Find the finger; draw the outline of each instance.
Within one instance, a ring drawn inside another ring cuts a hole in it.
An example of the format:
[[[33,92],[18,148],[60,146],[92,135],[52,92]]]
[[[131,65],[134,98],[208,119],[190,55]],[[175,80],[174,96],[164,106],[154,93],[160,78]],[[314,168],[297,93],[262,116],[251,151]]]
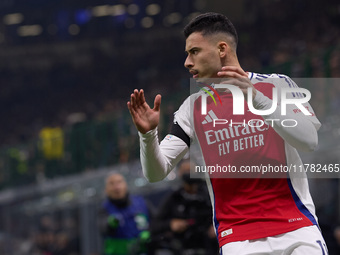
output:
[[[243,93],[247,94],[248,90],[248,88],[253,88],[252,84],[248,82],[245,78],[240,79],[234,78],[229,78],[222,82],[222,84],[232,85],[235,86],[239,88],[243,91]],[[221,88],[216,90],[222,93],[231,93],[231,91],[226,88]]]
[[[248,75],[242,68],[235,66],[223,66],[222,69],[222,71],[232,71],[236,72],[242,76],[244,77],[248,77]]]
[[[242,78],[231,78],[228,82],[228,84],[234,85],[240,87],[241,89],[250,87],[251,86],[249,82],[246,79]]]
[[[136,105],[137,106],[141,105],[140,104],[139,100],[140,102],[139,97],[139,92],[136,88],[134,91],[134,93]]]
[[[128,106],[130,113],[133,118],[135,118],[135,117],[137,114],[137,106],[135,100],[134,94],[132,94],[131,97],[132,97],[131,102],[127,102],[129,103]]]
[[[142,88],[139,93],[139,100],[140,104],[144,104],[145,102],[144,90]]]
[[[131,104],[130,104],[132,108],[134,108],[136,104],[134,93],[133,92],[130,96],[130,100]]]
[[[229,65],[230,66],[224,66],[220,69],[225,70],[229,70],[238,71],[239,73],[240,70],[243,71],[243,69],[237,66],[233,66]]]
[[[159,94],[157,95],[156,96],[154,102],[154,110],[156,111],[160,111],[161,99],[161,95]]]
[[[230,71],[234,71],[240,74],[240,75],[248,77],[247,73],[240,67],[236,66],[224,66],[223,65],[222,70],[228,71],[228,70]]]
[[[127,106],[129,111],[132,116],[135,115],[135,112],[132,106],[131,107],[131,102],[127,102]]]
[[[218,76],[223,77],[228,77],[239,78],[243,78],[245,77],[240,74],[234,71],[219,71],[217,74]]]
[[[133,109],[136,111],[139,106],[138,103],[136,93],[134,92],[131,96],[131,101],[132,105],[131,103]]]
[[[134,124],[136,125],[136,124],[138,117],[138,116],[136,112],[131,105],[130,101],[129,103],[128,101],[127,106],[128,108]]]
[[[127,107],[131,114],[131,102],[129,100],[127,103]]]

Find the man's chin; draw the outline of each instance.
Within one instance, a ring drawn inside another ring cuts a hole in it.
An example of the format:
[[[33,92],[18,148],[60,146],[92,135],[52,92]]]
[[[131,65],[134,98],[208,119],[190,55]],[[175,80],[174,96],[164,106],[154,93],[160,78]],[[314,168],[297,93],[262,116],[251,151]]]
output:
[[[213,83],[214,83],[214,79],[209,77],[197,77],[199,78],[194,78],[197,83],[205,84],[209,84],[209,85]]]
[[[204,82],[208,80],[210,78],[199,76],[195,77],[192,78],[194,78],[196,82]]]

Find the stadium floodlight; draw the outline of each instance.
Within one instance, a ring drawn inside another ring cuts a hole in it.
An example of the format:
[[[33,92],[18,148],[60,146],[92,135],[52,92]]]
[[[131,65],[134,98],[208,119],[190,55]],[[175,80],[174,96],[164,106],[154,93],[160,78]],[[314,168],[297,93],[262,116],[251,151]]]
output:
[[[128,14],[133,15],[134,15],[138,14],[139,10],[139,6],[135,4],[130,4],[127,8],[127,10]]]
[[[151,4],[147,6],[146,9],[146,13],[151,16],[153,16],[159,14],[161,9],[159,5],[157,4]]]
[[[75,35],[79,34],[80,30],[79,26],[76,24],[71,24],[68,29],[69,33],[69,34],[74,35]]]
[[[154,24],[154,20],[150,17],[144,17],[141,21],[141,23],[142,27],[147,28],[149,28],[153,26]]]
[[[108,5],[99,5],[101,6],[96,6],[92,8],[92,15],[96,17],[108,16],[111,15],[110,8],[110,6]]]
[[[111,6],[110,11],[111,11],[111,15],[114,16],[119,16],[125,14],[126,10],[126,7],[124,5],[120,4],[116,5]]]
[[[37,36],[41,34],[43,30],[42,26],[40,25],[23,25],[25,26],[20,26],[17,30],[18,35],[23,37],[30,36]]]
[[[8,14],[3,17],[3,20],[4,24],[9,25],[19,24],[23,22],[24,18],[23,14],[19,13],[11,13],[13,14]]]
[[[163,20],[165,26],[170,26],[175,24],[181,22],[182,18],[182,16],[179,12],[175,12],[170,14],[164,18],[164,22]]]

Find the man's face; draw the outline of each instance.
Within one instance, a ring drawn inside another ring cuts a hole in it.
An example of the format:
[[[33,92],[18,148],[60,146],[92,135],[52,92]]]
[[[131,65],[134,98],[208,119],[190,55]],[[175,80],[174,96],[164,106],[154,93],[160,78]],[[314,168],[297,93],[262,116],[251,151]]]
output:
[[[106,192],[107,196],[113,199],[121,199],[125,197],[127,193],[128,189],[127,188],[127,184],[123,176],[119,174],[114,174],[110,176],[109,176],[106,181]]]
[[[222,67],[220,56],[220,52],[218,47],[218,43],[210,36],[203,37],[201,33],[197,32],[193,32],[186,40],[186,48],[185,50],[188,55],[185,61],[184,66],[188,68],[194,79],[205,78],[218,78],[217,73]]]

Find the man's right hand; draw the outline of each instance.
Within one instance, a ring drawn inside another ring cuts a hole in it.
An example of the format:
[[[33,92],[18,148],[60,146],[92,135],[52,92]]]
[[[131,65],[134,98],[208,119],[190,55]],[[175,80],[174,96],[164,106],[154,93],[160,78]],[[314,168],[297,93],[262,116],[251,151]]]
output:
[[[158,126],[159,122],[160,113],[161,95],[158,94],[155,98],[154,103],[154,108],[151,110],[150,106],[146,103],[143,89],[142,88],[139,92],[136,88],[132,94],[131,93],[131,98],[129,102],[127,102],[127,106],[130,112],[133,121],[138,131],[144,134]]]

